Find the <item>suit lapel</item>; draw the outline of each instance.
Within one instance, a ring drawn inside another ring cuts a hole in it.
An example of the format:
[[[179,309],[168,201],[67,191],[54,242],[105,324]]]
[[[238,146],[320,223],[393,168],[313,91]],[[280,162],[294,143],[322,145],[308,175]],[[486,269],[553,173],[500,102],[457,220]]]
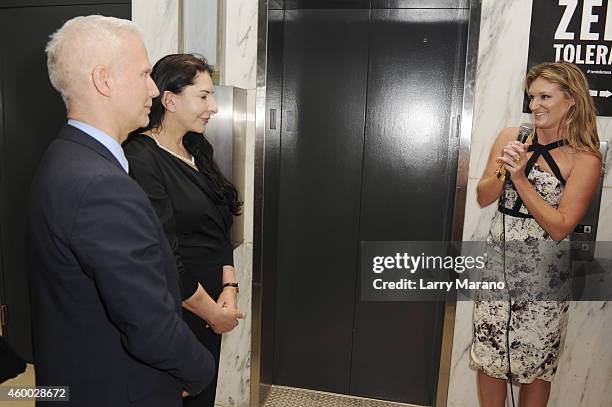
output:
[[[58,138],[74,142],[94,151],[119,167],[124,173],[125,171],[119,162],[109,150],[105,146],[89,135],[81,130],[67,124],[60,130]]]

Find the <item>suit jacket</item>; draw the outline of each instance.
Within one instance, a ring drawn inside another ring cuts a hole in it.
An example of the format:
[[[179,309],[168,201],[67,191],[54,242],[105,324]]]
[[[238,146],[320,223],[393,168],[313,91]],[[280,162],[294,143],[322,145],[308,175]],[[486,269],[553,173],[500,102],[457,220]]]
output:
[[[26,362],[13,350],[4,337],[0,336],[0,384],[21,374],[26,370]]]
[[[44,154],[31,187],[28,241],[35,369],[37,386],[69,386],[70,403],[60,402],[56,406],[139,406],[156,407],[181,406],[181,389],[197,394],[210,382],[216,369],[212,355],[198,341],[182,319],[178,275],[173,255],[156,214],[144,192],[103,145],[80,130],[66,124]],[[44,402],[44,407],[50,407],[54,403]]]

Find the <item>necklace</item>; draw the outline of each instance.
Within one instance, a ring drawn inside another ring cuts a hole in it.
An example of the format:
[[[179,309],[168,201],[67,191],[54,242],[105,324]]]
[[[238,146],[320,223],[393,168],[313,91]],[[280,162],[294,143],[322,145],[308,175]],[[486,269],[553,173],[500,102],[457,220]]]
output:
[[[173,151],[160,144],[153,134],[151,134],[151,136],[156,143],[159,148],[165,151],[175,157],[186,163],[192,167],[196,168],[195,161],[195,160],[193,156],[192,155],[190,159],[188,159],[181,155],[176,153]]]

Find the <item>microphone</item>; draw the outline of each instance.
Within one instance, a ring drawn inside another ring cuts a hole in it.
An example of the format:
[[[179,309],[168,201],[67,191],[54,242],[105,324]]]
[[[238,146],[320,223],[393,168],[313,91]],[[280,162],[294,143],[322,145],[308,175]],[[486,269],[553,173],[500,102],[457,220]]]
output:
[[[532,138],[533,138],[534,132],[535,130],[533,124],[528,122],[527,122],[520,124],[519,129],[520,140],[523,144],[525,143]]]
[[[519,141],[523,144],[532,138],[535,133],[533,124],[525,122],[519,126]],[[501,162],[495,172],[497,178],[504,182],[505,182],[507,172],[504,166],[505,162]]]

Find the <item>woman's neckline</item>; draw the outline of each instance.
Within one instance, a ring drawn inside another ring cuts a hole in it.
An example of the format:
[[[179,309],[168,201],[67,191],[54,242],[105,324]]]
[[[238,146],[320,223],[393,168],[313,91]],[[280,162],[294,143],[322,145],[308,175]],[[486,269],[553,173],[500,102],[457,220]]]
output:
[[[141,133],[145,136],[151,139],[155,143],[158,148],[166,153],[171,156],[177,159],[181,162],[189,166],[193,171],[199,171],[195,163],[195,159],[192,154],[191,159],[189,159],[175,152],[161,144],[153,134],[149,134]]]

